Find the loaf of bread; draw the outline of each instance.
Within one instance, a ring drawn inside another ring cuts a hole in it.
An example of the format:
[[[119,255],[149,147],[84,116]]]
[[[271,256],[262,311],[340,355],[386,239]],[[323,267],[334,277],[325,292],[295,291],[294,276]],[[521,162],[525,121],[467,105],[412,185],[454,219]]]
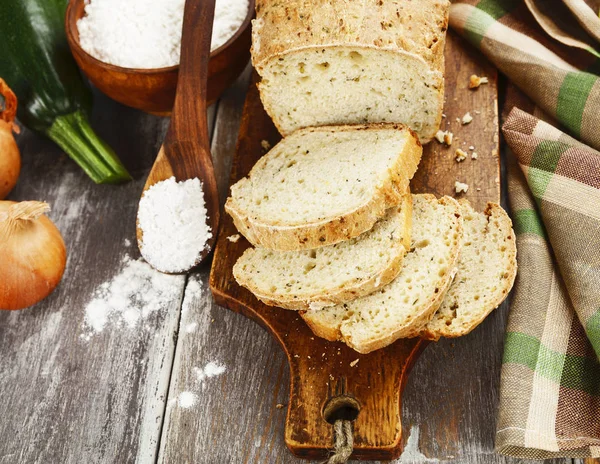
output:
[[[224,207],[232,217],[237,228],[253,245],[281,251],[318,248],[354,238],[372,228],[376,221],[383,217],[387,209],[400,203],[417,168],[422,152],[421,145],[413,132],[401,125],[382,124],[366,126],[336,126],[302,129],[285,138],[259,160],[248,175],[231,187],[231,196]]]
[[[424,144],[434,136],[441,120],[444,78],[444,48],[449,8],[449,0],[368,0],[360,1],[332,0],[256,0],[256,18],[253,22],[252,61],[261,78],[259,89],[264,106],[282,135],[288,135],[299,128],[324,125],[381,122],[404,123],[413,129]]]
[[[466,200],[460,201],[463,220],[463,242],[458,263],[458,271],[439,309],[421,334],[422,337],[436,340],[442,337],[457,337],[467,334],[482,322],[506,297],[511,289],[515,279],[517,269],[515,236],[510,218],[500,206],[490,202],[483,213],[475,212]]]
[[[404,259],[398,277],[386,286],[371,294],[345,304],[319,310],[302,312],[302,316],[316,335],[332,341],[341,340],[360,353],[367,353],[386,346],[400,338],[411,336],[420,330],[431,318],[440,305],[455,273],[462,239],[462,219],[458,202],[450,197],[444,197],[438,200],[432,195],[413,195],[413,213],[411,239],[411,249]]]
[[[319,309],[344,303],[370,293],[392,281],[399,273],[402,261],[410,246],[410,240],[412,209],[412,196],[408,194],[403,198],[402,206],[390,208],[382,220],[378,221],[372,229],[351,240],[312,250],[284,251],[275,251],[262,248],[248,248],[234,266],[233,273],[238,283],[249,290],[259,299],[269,305],[295,310]]]

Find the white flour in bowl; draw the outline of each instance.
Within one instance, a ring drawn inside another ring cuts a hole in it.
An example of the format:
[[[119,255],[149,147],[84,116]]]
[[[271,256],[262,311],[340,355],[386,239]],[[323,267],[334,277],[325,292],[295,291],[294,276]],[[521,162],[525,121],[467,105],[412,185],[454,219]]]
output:
[[[185,0],[89,0],[85,8],[85,16],[77,22],[81,46],[87,53],[104,62],[122,67],[146,69],[160,68],[177,65],[180,58],[180,46]],[[216,0],[212,36],[211,51],[216,49],[229,40],[240,27],[247,15],[249,4],[249,0]]]
[[[152,186],[144,193],[140,201],[137,219],[138,225],[142,232],[140,248],[143,257],[155,268],[163,272],[174,273],[188,270],[195,265],[202,251],[206,249],[208,240],[213,236],[207,222],[207,211],[205,205],[202,184],[197,177],[178,183],[173,176]]]

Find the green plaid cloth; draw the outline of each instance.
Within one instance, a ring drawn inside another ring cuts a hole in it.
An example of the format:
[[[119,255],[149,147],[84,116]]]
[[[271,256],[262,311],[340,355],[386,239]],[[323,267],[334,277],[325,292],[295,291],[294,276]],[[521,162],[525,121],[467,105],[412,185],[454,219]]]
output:
[[[484,53],[534,104],[525,98],[508,98],[507,103],[511,110],[503,123],[503,135],[512,152],[508,178],[510,206],[517,239],[519,272],[516,281],[505,342],[496,443],[497,452],[530,460],[560,457],[600,457],[600,151],[600,59],[600,19],[597,15],[600,4],[587,0],[473,0],[456,2],[451,6],[450,25]]]

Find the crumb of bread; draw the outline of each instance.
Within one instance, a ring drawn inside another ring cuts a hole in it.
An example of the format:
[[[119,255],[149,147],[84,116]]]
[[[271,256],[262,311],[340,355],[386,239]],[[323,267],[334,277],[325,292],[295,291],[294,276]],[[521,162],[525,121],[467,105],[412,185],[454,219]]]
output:
[[[266,151],[269,151],[271,147],[271,143],[270,145],[269,141],[263,139],[262,141],[261,139],[261,144],[262,148]]]
[[[350,363],[350,367],[355,367],[359,361],[358,357],[357,359],[351,362]]]
[[[442,118],[446,118],[446,114],[444,113],[442,113]]]
[[[457,181],[455,181],[455,192],[458,193],[466,193],[468,190],[469,186],[468,184]]]
[[[456,150],[455,155],[455,159],[457,162],[461,162],[465,160],[467,156],[467,153],[462,150],[460,148]]]
[[[444,136],[444,143],[449,146],[452,144],[453,138],[453,133],[449,131],[445,131]]]
[[[463,125],[470,124],[468,123],[472,122],[473,118],[469,112],[468,112],[463,116],[461,121]]]
[[[469,88],[471,89],[475,89],[479,87],[480,85],[484,84],[488,84],[488,77],[482,76],[478,76],[474,74],[470,76],[469,83]]]
[[[281,409],[285,406],[283,404],[279,403],[277,405],[276,403],[276,407],[277,409]]]
[[[481,191],[481,188],[476,188],[477,191]]]
[[[457,117],[455,118],[457,119],[455,119],[457,123],[460,123],[461,122],[461,118]]]
[[[228,236],[227,239],[228,240],[233,243],[239,242],[238,241],[241,237],[240,238],[240,234],[233,234],[235,235]]]
[[[441,144],[445,144],[445,145],[449,146],[451,145],[453,140],[453,136],[452,132],[445,130],[447,131],[438,130],[436,134],[435,135],[436,140]]]
[[[476,159],[478,158],[478,154],[475,152],[474,151],[471,155],[471,159]]]
[[[475,148],[475,147],[471,145],[470,147],[469,145],[469,150],[474,150]]]

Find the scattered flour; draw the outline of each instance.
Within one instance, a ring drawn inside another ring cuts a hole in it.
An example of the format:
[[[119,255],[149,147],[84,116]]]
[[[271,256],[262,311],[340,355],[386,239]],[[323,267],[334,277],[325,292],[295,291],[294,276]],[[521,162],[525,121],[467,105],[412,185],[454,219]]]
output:
[[[168,305],[177,295],[180,291],[181,278],[156,272],[151,266],[141,260],[132,260],[128,255],[123,259],[121,271],[109,281],[103,283],[95,291],[92,299],[85,308],[85,324],[86,332],[81,336],[88,341],[93,334],[102,332],[107,324],[124,325],[130,328],[134,328],[151,314],[160,310]]]
[[[128,68],[159,68],[178,65],[180,57],[180,48],[185,0],[116,0],[89,0],[85,7],[85,16],[77,22],[81,46],[87,53],[104,62]],[[247,15],[250,0],[216,0],[212,36],[211,51],[215,50],[229,40],[240,27]]]
[[[152,186],[143,195],[140,201],[138,215],[138,223],[142,233],[142,237],[140,249],[143,257],[155,268],[163,272],[175,273],[185,271],[194,266],[200,254],[207,246],[207,241],[213,236],[207,222],[207,213],[201,181],[196,178],[180,182],[171,177]]]
[[[202,383],[208,378],[211,378],[223,374],[226,370],[226,366],[217,362],[211,361],[203,368],[194,368],[195,373],[198,381]]]
[[[189,280],[186,287],[185,294],[182,305],[182,322],[187,319],[188,315],[192,305],[202,296],[202,288],[201,284],[197,275],[192,275]],[[198,325],[198,322],[191,322],[186,324],[184,329],[185,333],[191,333],[195,331]]]
[[[187,324],[185,328],[185,332],[188,333],[193,333],[196,329],[198,325],[196,322],[192,322],[194,323]]]
[[[131,242],[130,240],[126,238],[124,241],[124,246],[128,248],[129,247],[131,246]]]
[[[183,391],[179,396],[178,402],[179,406],[186,409],[192,407],[196,404],[197,400],[197,396],[195,393],[188,391]]]
[[[184,299],[182,305],[182,315],[186,315],[189,311],[193,302],[200,298],[202,295],[202,286],[196,275],[190,277],[187,284],[185,292]]]
[[[194,368],[194,373],[195,371],[197,381],[202,385],[202,390],[206,386],[205,381],[206,379],[221,375],[226,371],[225,365],[213,361],[208,363],[204,368]],[[197,403],[198,398],[197,394],[192,391],[184,391],[177,396],[177,403],[180,407],[188,409]],[[172,407],[175,403],[174,400],[170,400],[168,405]]]

